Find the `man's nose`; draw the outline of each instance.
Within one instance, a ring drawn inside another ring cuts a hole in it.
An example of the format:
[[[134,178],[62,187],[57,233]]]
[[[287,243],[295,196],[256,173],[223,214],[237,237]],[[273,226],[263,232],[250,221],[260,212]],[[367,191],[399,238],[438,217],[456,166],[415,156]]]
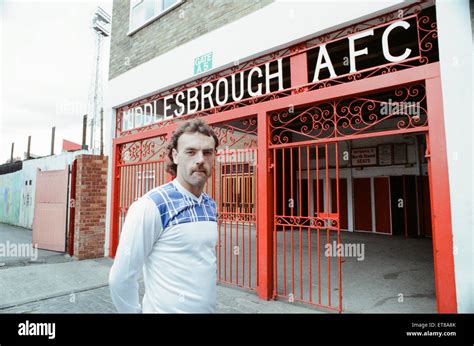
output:
[[[196,155],[196,164],[200,164],[203,163],[204,156],[202,151],[198,151]]]

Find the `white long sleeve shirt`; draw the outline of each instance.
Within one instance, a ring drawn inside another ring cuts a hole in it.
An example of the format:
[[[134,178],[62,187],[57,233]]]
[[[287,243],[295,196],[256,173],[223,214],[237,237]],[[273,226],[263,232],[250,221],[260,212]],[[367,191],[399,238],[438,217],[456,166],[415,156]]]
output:
[[[115,259],[109,275],[109,282],[112,299],[118,311],[131,313],[148,312],[192,312],[211,313],[215,311],[216,291],[216,257],[215,248],[217,240],[217,215],[215,202],[204,193],[198,198],[186,189],[176,180],[151,190],[132,204],[129,209],[123,226]],[[139,300],[138,276],[142,269],[144,275],[145,293],[141,307]]]

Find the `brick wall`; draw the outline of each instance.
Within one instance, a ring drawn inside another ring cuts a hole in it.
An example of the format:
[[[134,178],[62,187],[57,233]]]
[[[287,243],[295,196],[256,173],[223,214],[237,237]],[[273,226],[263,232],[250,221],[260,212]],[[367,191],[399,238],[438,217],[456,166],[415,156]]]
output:
[[[125,72],[176,47],[247,15],[269,4],[275,0],[187,0],[166,14],[129,36],[129,18],[130,4],[129,0],[114,0],[113,7],[109,75],[110,80]]]
[[[76,187],[74,231],[74,258],[81,260],[84,259],[104,257],[106,209],[107,181],[107,157],[94,155],[79,155],[77,159]]]

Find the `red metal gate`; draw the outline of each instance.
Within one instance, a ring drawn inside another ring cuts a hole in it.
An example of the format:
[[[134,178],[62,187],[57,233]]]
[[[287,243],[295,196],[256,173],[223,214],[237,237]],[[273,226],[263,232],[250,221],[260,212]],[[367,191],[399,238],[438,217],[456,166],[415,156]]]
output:
[[[165,172],[166,140],[166,136],[160,136],[155,138],[128,143],[121,146],[120,155],[120,160],[117,166],[117,182],[119,190],[118,199],[117,217],[118,225],[118,236],[120,234],[126,215],[131,204],[150,190],[165,183],[170,180],[170,176]]]
[[[213,174],[206,187],[206,192],[210,194],[216,202],[218,210],[218,225],[219,229],[218,242],[216,250],[218,262],[218,282],[238,286],[249,289],[256,289],[258,281],[257,204],[257,121],[255,117],[235,121],[211,125],[219,139],[219,148],[214,167]]]
[[[274,251],[274,281],[273,296],[282,296],[291,301],[298,301],[342,312],[342,281],[341,258],[338,250],[340,246],[339,183],[338,142],[321,144],[286,145],[273,148],[274,220],[273,241]],[[330,186],[334,186],[336,191],[330,191]],[[332,201],[332,196],[336,196],[336,201]],[[331,179],[335,179],[335,183],[331,184]]]
[[[337,311],[342,311],[342,282],[341,253],[343,249],[340,239],[339,159],[338,141],[424,131],[428,123],[425,87],[423,83],[408,85],[364,95],[356,95],[270,112],[269,133],[273,172],[274,207],[273,238],[273,297],[282,296],[292,301],[299,301]],[[387,106],[394,103],[405,107],[393,110]]]
[[[157,160],[144,163],[128,164],[119,165],[120,175],[120,189],[119,224],[119,230],[121,230],[126,215],[131,204],[150,190],[167,182],[167,175],[165,171],[165,164],[164,160]]]
[[[255,289],[257,282],[257,244],[256,227],[257,217],[256,213],[257,201],[256,189],[257,185],[256,170],[257,150],[253,148],[247,149],[226,149],[218,152],[212,176],[206,187],[206,191],[215,199],[218,210],[218,225],[219,229],[217,250],[216,248],[218,263],[218,282],[236,285],[250,289]]]

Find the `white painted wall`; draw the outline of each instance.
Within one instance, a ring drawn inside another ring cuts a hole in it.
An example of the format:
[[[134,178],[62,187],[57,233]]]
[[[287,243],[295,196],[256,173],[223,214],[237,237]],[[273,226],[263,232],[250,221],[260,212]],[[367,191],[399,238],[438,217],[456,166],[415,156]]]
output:
[[[194,58],[213,51],[213,69],[209,73],[232,65],[236,62],[250,59],[303,40],[377,15],[388,11],[394,7],[406,6],[409,2],[397,0],[385,0],[347,1],[342,4],[338,1],[277,1],[236,21],[219,28],[182,45],[126,72],[109,81],[110,105],[114,108],[157,92],[196,78],[193,74]]]
[[[473,171],[472,167],[473,157],[473,147],[472,134],[474,130],[473,125],[473,79],[467,76],[473,76],[473,51],[469,0],[438,0],[437,5],[437,11],[438,33],[444,113],[447,145],[454,250],[455,272],[458,312],[474,312],[474,277],[473,270],[474,266],[473,207]]]
[[[27,228],[32,228],[34,212],[34,207],[36,183],[36,178],[37,170],[40,169],[43,171],[67,169],[68,165],[72,163],[75,157],[82,154],[87,154],[87,151],[83,150],[71,152],[64,152],[60,154],[26,161],[23,162],[22,177],[22,191],[20,211],[19,222],[19,226]],[[25,186],[25,182],[30,180],[32,180],[31,186]],[[27,202],[29,198],[30,203]]]

